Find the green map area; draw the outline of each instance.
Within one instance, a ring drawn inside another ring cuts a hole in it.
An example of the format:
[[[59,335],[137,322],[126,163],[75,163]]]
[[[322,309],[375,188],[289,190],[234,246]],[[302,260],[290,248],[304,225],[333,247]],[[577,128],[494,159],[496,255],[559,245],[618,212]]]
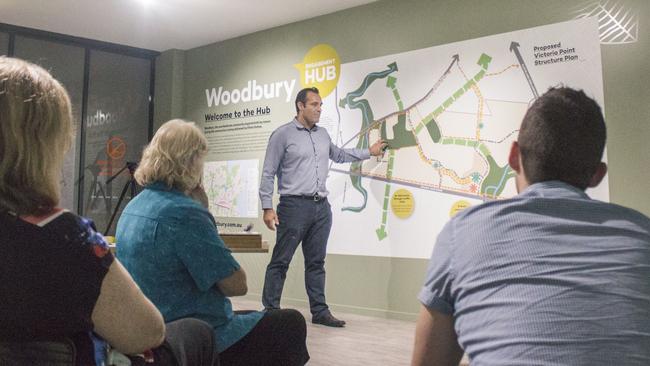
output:
[[[470,137],[446,136],[436,120],[443,115],[467,94],[481,95],[479,85],[487,76],[492,57],[482,52],[476,63],[476,70],[472,77],[464,77],[451,94],[444,97],[440,103],[431,107],[430,99],[436,96],[439,100],[438,87],[454,72],[459,72],[459,57],[455,54],[449,66],[430,90],[422,98],[412,105],[405,107],[400,95],[397,62],[390,63],[385,69],[368,73],[358,87],[344,96],[338,103],[338,107],[360,111],[362,121],[357,137],[356,148],[367,148],[370,143],[370,136],[374,129],[379,137],[388,143],[388,154],[384,157],[385,165],[385,173],[381,178],[386,181],[382,218],[382,222],[376,233],[380,240],[386,236],[385,227],[392,182],[397,181],[403,184],[403,180],[392,174],[402,149],[418,149],[421,161],[442,177],[449,177],[455,184],[452,190],[440,184],[436,187],[439,191],[482,199],[498,199],[505,187],[508,180],[512,179],[515,175],[506,162],[499,164],[492,154],[489,147],[481,137],[481,131],[484,127],[480,109],[476,120],[469,128],[476,129],[475,135]],[[483,160],[483,168],[468,172],[458,172],[448,163],[453,157],[428,153],[426,148],[421,142],[424,138],[430,143],[446,146],[450,145],[465,148],[469,154],[475,154]],[[389,89],[395,103],[394,112],[380,118],[376,119],[373,112],[372,104],[365,96],[366,92],[375,83],[385,78],[384,86]],[[363,161],[350,164],[349,173],[352,187],[363,196],[361,205],[341,207],[343,211],[361,212],[366,208],[368,193],[361,183],[365,175]]]

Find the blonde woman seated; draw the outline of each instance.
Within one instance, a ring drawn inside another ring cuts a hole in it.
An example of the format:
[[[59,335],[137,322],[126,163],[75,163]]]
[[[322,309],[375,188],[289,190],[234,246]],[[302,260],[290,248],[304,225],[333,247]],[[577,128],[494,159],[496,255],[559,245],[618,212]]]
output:
[[[173,120],[164,124],[157,132],[144,152],[134,178],[145,189],[126,205],[117,226],[117,255],[143,291],[160,310],[167,321],[188,317],[203,319],[213,326],[217,340],[221,365],[304,365],[309,358],[305,343],[306,329],[304,318],[296,310],[277,310],[265,312],[233,312],[228,296],[239,296],[247,293],[246,274],[219,237],[214,219],[206,208],[207,200],[200,184],[203,171],[203,159],[207,152],[207,141],[203,134],[194,124],[178,120]],[[203,205],[190,197],[202,196]]]
[[[57,206],[59,199],[59,183],[64,155],[73,137],[70,101],[65,89],[42,68],[21,60],[0,56],[0,345],[26,351],[30,341],[49,341],[72,340],[76,350],[76,365],[93,365],[103,362],[101,352],[95,355],[94,346],[105,341],[124,354],[139,354],[156,347],[152,355],[157,365],[176,365],[174,352],[199,356],[179,362],[210,365],[215,354],[208,349],[197,349],[192,342],[210,346],[214,341],[208,326],[208,334],[199,334],[207,325],[197,320],[172,324],[167,329],[174,341],[165,342],[166,328],[160,313],[143,294],[121,264],[112,256],[102,236],[96,232],[91,222]],[[6,359],[2,356],[0,364],[20,364],[18,360]],[[188,335],[196,338],[185,344]]]

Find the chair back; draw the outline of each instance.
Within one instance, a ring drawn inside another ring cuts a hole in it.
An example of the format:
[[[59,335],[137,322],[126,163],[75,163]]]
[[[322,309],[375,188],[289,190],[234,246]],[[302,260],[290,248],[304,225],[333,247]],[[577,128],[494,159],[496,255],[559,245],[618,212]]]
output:
[[[43,341],[21,342],[0,342],[0,365],[29,366],[39,366],[43,365],[54,366],[75,366],[75,354],[76,352],[74,344],[70,339],[60,341]]]

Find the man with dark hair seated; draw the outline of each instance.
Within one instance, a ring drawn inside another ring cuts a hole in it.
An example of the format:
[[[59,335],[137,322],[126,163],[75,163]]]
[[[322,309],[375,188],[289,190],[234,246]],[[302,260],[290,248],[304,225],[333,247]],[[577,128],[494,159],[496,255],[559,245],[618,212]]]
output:
[[[468,209],[451,219],[439,234],[419,298],[423,305],[418,319],[412,365],[457,365],[464,349],[473,364],[484,365],[650,365],[650,219],[636,211],[616,205],[590,199],[583,190],[599,185],[608,168],[601,160],[605,145],[606,131],[603,115],[597,103],[583,93],[566,87],[550,90],[534,102],[524,117],[517,142],[513,143],[508,162],[516,174],[516,184],[519,195],[511,199],[490,202]]]

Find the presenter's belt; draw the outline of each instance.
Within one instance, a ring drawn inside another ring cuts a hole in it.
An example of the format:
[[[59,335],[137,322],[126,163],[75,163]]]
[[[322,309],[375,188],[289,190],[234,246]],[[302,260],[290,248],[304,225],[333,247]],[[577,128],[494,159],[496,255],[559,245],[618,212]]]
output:
[[[327,196],[322,196],[317,193],[315,193],[311,195],[282,195],[281,198],[283,197],[298,198],[310,200],[316,202],[320,202],[326,200]]]

